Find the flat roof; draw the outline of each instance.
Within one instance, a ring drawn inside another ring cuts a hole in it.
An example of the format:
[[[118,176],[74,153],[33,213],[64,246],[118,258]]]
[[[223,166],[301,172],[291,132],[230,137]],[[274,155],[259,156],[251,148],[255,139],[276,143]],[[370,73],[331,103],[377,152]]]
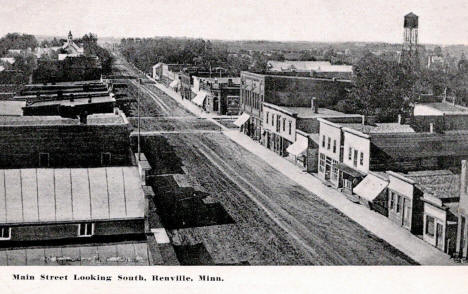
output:
[[[410,179],[414,181],[423,192],[426,192],[440,199],[451,198],[456,198],[460,197],[460,176],[456,174],[449,170],[426,170],[424,171],[419,171],[409,172],[406,174],[401,174],[405,177]]]
[[[80,125],[79,119],[64,118],[59,116],[4,116],[0,116],[0,126],[24,126],[57,125]],[[87,117],[87,125],[105,125],[122,124],[126,124],[126,123],[122,116],[117,114],[109,113],[103,114],[92,114]]]
[[[415,130],[411,126],[407,124],[391,123],[378,123],[371,125],[367,124],[355,123],[339,123],[342,127],[346,127],[352,129],[353,129],[366,134],[378,133],[382,134],[383,133],[415,133]]]
[[[26,105],[26,101],[0,101],[0,116],[20,116],[24,113],[22,108]]]
[[[39,266],[48,265],[56,266],[61,265],[97,265],[110,266],[114,265],[123,266],[143,266],[150,265],[147,242],[123,242],[121,243],[94,245],[74,245],[58,247],[47,247],[14,249],[0,249],[0,266],[18,266],[35,265]]]
[[[8,169],[0,170],[0,224],[14,224],[83,221],[144,218],[144,194],[136,167],[104,167],[102,168],[73,168],[55,169],[51,168],[35,169]]]
[[[329,109],[325,108],[319,108],[317,109],[317,113],[310,107],[288,107],[280,106],[280,107],[296,113],[298,117],[303,118],[325,117],[328,116],[346,116],[347,114]]]
[[[433,109],[445,114],[456,113],[464,113],[468,114],[468,108],[459,105],[455,105],[445,102],[435,102],[433,103],[418,103],[417,105],[433,108]]]
[[[106,94],[105,96],[93,97],[92,97],[90,102],[89,99],[91,99],[87,97],[83,98],[76,98],[71,101],[70,99],[56,100],[40,101],[36,101],[26,106],[29,107],[37,107],[50,106],[61,105],[68,106],[85,105],[92,104],[107,103],[111,103],[116,101],[115,98],[111,97],[110,95]]]

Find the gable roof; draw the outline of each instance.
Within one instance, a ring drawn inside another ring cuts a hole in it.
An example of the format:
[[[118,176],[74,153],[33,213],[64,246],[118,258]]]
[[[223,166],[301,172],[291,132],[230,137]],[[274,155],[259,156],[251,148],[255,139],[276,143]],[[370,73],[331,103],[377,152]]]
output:
[[[0,224],[42,223],[47,222],[60,222],[144,218],[144,193],[140,183],[137,169],[133,167],[106,167],[104,168],[42,169],[10,169],[0,170]]]

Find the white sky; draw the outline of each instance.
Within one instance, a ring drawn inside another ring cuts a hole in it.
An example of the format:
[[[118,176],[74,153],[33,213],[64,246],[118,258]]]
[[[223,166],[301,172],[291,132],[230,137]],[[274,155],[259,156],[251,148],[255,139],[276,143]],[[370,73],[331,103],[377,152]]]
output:
[[[299,0],[293,1],[275,0],[102,0],[0,0],[0,35],[12,32],[65,36],[71,29],[76,37],[91,31],[99,36],[130,37],[174,36],[200,37],[214,39],[302,40],[307,41],[366,41],[401,42],[403,17],[407,13],[411,11],[420,16],[419,33],[421,43],[457,44],[468,44],[468,0],[462,0]]]

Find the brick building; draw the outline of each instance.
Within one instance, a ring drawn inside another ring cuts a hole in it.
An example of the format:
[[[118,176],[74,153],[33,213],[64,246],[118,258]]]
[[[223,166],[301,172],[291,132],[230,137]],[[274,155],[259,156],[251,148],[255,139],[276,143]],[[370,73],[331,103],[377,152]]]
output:
[[[194,87],[192,88],[197,95],[195,97],[192,101],[203,108],[204,110],[212,113],[216,113],[220,115],[237,115],[239,111],[240,78],[231,77],[213,78],[194,77]]]
[[[263,110],[263,102],[265,102],[279,106],[294,107],[311,107],[311,98],[317,97],[317,102],[320,107],[327,107],[333,105],[344,97],[347,89],[352,86],[350,81],[289,76],[280,75],[262,74],[247,72],[241,72],[240,107],[240,111],[250,118],[243,124],[241,130],[255,140],[259,141],[263,140],[262,127],[262,123],[264,115]]]
[[[81,123],[76,119],[69,119],[56,116],[36,116],[0,117],[0,168],[7,168],[67,167],[112,166],[122,166],[131,164],[129,135],[130,131],[129,124],[124,115],[119,110],[118,114],[98,114],[88,116],[86,124]]]

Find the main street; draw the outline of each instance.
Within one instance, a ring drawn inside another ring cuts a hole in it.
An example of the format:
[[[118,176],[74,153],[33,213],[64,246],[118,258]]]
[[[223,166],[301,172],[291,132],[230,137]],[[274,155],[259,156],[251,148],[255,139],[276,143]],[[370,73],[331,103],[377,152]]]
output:
[[[192,224],[168,227],[168,234],[182,264],[306,264],[342,265],[383,264],[389,265],[414,263],[412,260],[347,217],[273,168],[269,164],[240,146],[219,132],[220,127],[210,121],[196,118],[175,101],[153,85],[132,81],[132,86],[138,89],[144,108],[151,107],[151,111],[142,108],[144,130],[143,149],[154,169],[155,183],[163,183],[180,187],[191,187],[196,191],[207,194],[200,205],[192,207],[192,214],[216,211],[211,218]],[[118,57],[116,66],[121,72],[144,78],[130,65]],[[130,122],[135,124],[136,120],[131,117]]]

